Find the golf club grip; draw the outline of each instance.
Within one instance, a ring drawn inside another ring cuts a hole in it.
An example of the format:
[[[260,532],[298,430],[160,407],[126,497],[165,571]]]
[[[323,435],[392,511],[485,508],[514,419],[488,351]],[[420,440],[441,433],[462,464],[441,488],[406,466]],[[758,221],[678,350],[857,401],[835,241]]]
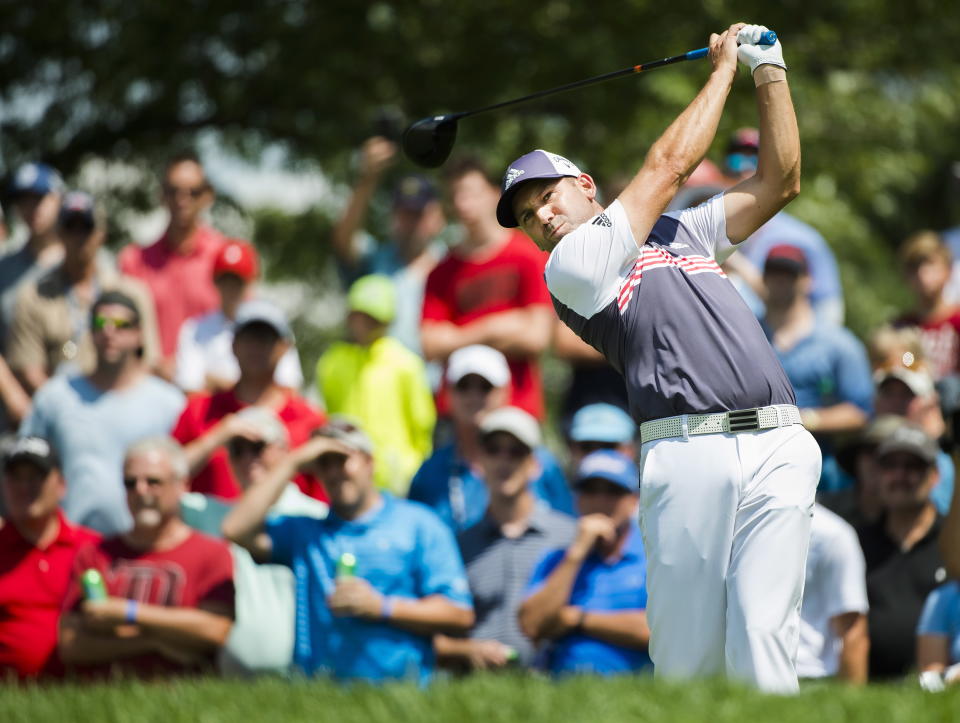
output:
[[[777,41],[777,36],[774,31],[768,30],[761,34],[758,44],[761,45],[774,45]],[[684,60],[693,60],[702,58],[707,56],[709,49],[705,47],[687,52],[684,56]],[[643,67],[650,67],[651,64],[647,64]]]

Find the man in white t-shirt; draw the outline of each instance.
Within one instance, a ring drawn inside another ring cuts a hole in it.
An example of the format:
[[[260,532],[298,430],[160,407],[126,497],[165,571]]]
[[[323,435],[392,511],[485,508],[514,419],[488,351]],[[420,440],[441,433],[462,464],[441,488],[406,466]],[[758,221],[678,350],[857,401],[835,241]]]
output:
[[[868,610],[864,557],[854,528],[837,515],[821,505],[815,504],[806,570],[805,587],[801,611],[800,638],[797,661],[797,674],[803,678],[820,678],[832,676],[849,683],[862,684],[867,681],[868,669],[869,637],[866,614]]]
[[[188,319],[181,325],[176,355],[175,383],[186,392],[219,391],[232,387],[239,378],[239,368],[232,349],[234,322],[237,309],[242,302],[251,298],[259,267],[258,257],[253,245],[237,240],[228,240],[221,249],[214,261],[213,272],[214,282],[221,301],[220,308],[207,314]],[[276,368],[275,379],[277,384],[299,390],[303,383],[303,375],[296,349],[292,346],[283,356]]]

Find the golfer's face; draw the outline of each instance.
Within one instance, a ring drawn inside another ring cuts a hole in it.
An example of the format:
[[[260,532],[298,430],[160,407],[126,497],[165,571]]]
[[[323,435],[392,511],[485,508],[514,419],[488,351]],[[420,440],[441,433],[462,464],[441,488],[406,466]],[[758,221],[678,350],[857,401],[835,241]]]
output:
[[[514,198],[514,211],[521,228],[541,250],[551,251],[565,235],[571,232],[595,215],[597,211],[593,203],[595,188],[592,179],[584,174],[575,179],[569,177],[528,182],[521,186]]]

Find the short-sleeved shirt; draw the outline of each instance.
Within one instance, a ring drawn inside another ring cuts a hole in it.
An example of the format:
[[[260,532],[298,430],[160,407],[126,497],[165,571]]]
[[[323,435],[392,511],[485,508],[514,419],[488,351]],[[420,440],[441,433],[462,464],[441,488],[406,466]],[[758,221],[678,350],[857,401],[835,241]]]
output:
[[[204,315],[187,319],[181,327],[178,339],[174,380],[179,387],[188,392],[197,392],[205,390],[208,376],[233,385],[239,378],[240,370],[232,348],[234,334],[232,321],[228,319],[220,309]],[[291,346],[277,364],[274,379],[277,384],[299,390],[303,383],[303,375],[296,349]]]
[[[552,252],[546,266],[546,279],[558,315],[576,334],[600,352],[626,379],[631,413],[637,422],[689,413],[703,413],[796,403],[792,387],[755,317],[717,264],[733,249],[727,237],[722,194],[696,207],[661,215],[641,248],[636,244],[625,209],[618,201],[564,237]]]
[[[913,313],[901,317],[894,322],[896,328],[915,327],[919,330],[925,359],[935,380],[957,373],[960,369],[960,308],[954,308],[939,318],[933,319],[923,319]]]
[[[59,620],[64,600],[70,584],[77,552],[83,546],[98,540],[99,536],[91,530],[70,524],[62,513],[58,511],[59,530],[55,539],[42,550],[23,537],[11,521],[0,521],[0,678],[10,671],[22,678],[63,674],[63,668],[57,652]]]
[[[605,559],[596,554],[589,555],[584,561],[575,579],[568,604],[590,612],[605,613],[647,609],[646,558],[639,527],[632,523],[621,554],[617,559]],[[571,633],[554,641],[546,651],[545,667],[554,674],[595,673],[608,675],[640,671],[653,665],[647,651],[614,644],[580,633]],[[528,598],[542,588],[546,581],[567,553],[564,548],[550,552],[537,564],[524,597]]]
[[[500,525],[487,514],[477,523],[458,536],[458,542],[465,566],[473,600],[476,622],[470,633],[471,638],[498,641],[517,650],[519,663],[526,667],[532,664],[535,652],[532,641],[523,634],[519,626],[518,611],[524,599],[527,585],[535,566],[547,552],[559,548],[566,548],[573,540],[576,530],[576,522],[572,517],[552,510],[539,501],[527,522],[527,527],[519,537],[511,538],[503,535]]]
[[[489,493],[480,473],[459,456],[454,442],[436,450],[423,464],[414,477],[408,492],[408,499],[424,504],[431,508],[454,533],[459,533],[476,524],[483,518],[489,502]],[[555,510],[568,515],[575,515],[575,505],[573,497],[562,470],[555,457],[545,447],[535,450],[538,466],[537,476],[531,481],[531,489],[536,497]]]
[[[236,396],[232,388],[223,392],[198,394],[190,398],[172,432],[172,436],[185,445],[204,435],[227,415],[235,413],[249,405]],[[192,477],[190,485],[191,491],[229,499],[236,498],[241,492],[231,470],[226,449],[221,446],[212,453],[206,465]],[[325,417],[308,402],[289,390],[284,404],[274,411],[287,428],[291,448],[298,446],[308,439],[312,431],[324,423]],[[312,476],[300,474],[295,481],[307,495],[326,501],[327,497],[320,483]]]
[[[212,311],[219,307],[220,300],[213,281],[213,262],[224,242],[223,236],[209,226],[200,226],[189,239],[188,250],[174,249],[169,245],[166,234],[153,244],[145,247],[134,244],[129,245],[122,250],[118,258],[119,268],[123,273],[143,280],[151,290],[156,308],[162,355],[167,359],[175,355],[180,325],[189,318]]]
[[[168,435],[184,406],[185,398],[175,387],[151,375],[144,375],[130,387],[118,390],[104,391],[94,386],[87,377],[60,375],[52,378],[36,392],[30,412],[21,425],[20,434],[43,437],[50,440],[60,454],[67,490],[62,506],[69,519],[106,535],[115,535],[127,531],[132,524],[122,480],[123,461],[127,448],[136,441],[153,436]]]
[[[451,322],[457,325],[464,325],[494,313],[550,304],[550,299],[543,281],[545,256],[521,232],[511,232],[507,240],[489,256],[475,255],[465,258],[454,248],[428,276],[424,297],[423,322]],[[538,361],[529,358],[515,359],[508,358],[512,381],[511,404],[524,409],[539,419],[545,418],[541,376]],[[446,398],[442,394],[438,405],[442,414],[446,411]]]
[[[170,607],[207,609],[208,604],[213,612],[233,617],[235,594],[233,576],[233,561],[227,545],[222,541],[191,530],[189,536],[174,548],[167,550],[139,550],[131,547],[120,537],[110,538],[84,548],[77,554],[71,588],[66,598],[65,609],[77,608],[82,597],[80,577],[85,570],[96,569],[101,573],[109,596],[135,600],[139,603]],[[125,671],[148,677],[197,670],[195,666],[185,667],[156,654],[148,654],[113,662],[113,666],[90,666],[87,672],[106,674],[115,666]],[[206,664],[198,667],[212,667],[215,658],[212,653]]]
[[[952,665],[960,662],[960,582],[952,580],[930,592],[926,601],[920,618],[917,631],[918,635],[925,635],[945,638],[948,646],[948,664]]]
[[[937,540],[943,523],[939,516],[929,532],[909,550],[903,551],[897,542],[888,536],[884,528],[885,520],[857,529],[866,562],[868,599],[870,607],[868,618],[870,639],[869,665],[871,678],[886,678],[906,675],[916,663],[916,627],[926,598],[933,589],[945,581],[946,573]]]
[[[382,504],[357,520],[346,521],[333,514],[322,520],[286,516],[267,521],[266,530],[272,540],[272,561],[292,567],[296,580],[296,643],[294,657],[296,665],[307,675],[328,675],[336,679],[362,679],[372,681],[403,679],[425,682],[432,678],[435,662],[431,636],[414,633],[385,621],[333,616],[325,602],[334,589],[337,562],[344,553],[352,553],[356,559],[355,575],[367,581],[380,594],[401,599],[420,599],[438,594],[467,609],[472,604],[465,572],[453,535],[428,509],[381,492]]]
[[[62,259],[62,248],[60,253],[50,253],[48,249],[37,258],[28,243],[24,243],[21,247],[0,256],[0,350],[5,350],[9,337],[9,326],[12,320],[17,296],[23,285],[34,280]]]
[[[838,671],[841,642],[831,627],[831,618],[848,613],[867,613],[869,607],[867,598],[864,559],[855,530],[837,515],[817,503],[814,509],[806,568],[804,595],[801,609],[800,638],[797,660],[797,672],[800,677],[815,678],[835,675]]]

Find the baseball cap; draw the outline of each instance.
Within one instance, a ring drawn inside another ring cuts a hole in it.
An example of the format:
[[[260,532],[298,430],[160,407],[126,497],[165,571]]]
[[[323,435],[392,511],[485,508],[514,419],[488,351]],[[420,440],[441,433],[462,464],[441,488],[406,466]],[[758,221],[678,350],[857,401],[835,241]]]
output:
[[[779,244],[774,246],[768,251],[764,264],[764,269],[767,270],[773,268],[799,274],[807,272],[808,266],[806,256],[803,250],[798,247],[791,244]]]
[[[213,277],[216,278],[224,274],[232,274],[247,282],[254,280],[258,276],[259,265],[257,252],[251,244],[237,239],[231,239],[224,244],[214,259],[213,272]]]
[[[315,430],[312,435],[329,437],[338,441],[348,448],[362,452],[369,455],[373,455],[374,447],[372,440],[356,421],[345,416],[334,415],[330,418],[327,424]]]
[[[28,461],[35,465],[44,472],[48,472],[52,469],[60,466],[59,457],[49,441],[41,437],[33,436],[15,438],[7,448],[4,463],[5,470],[15,463],[21,461]]]
[[[81,191],[72,191],[64,195],[59,212],[58,221],[61,226],[78,222],[91,230],[98,226],[102,225],[95,200],[92,195]]]
[[[877,449],[877,456],[882,457],[895,452],[904,452],[915,456],[921,459],[929,465],[934,465],[939,451],[936,441],[925,432],[922,427],[913,423],[907,422],[894,429],[880,444]]]
[[[236,413],[236,417],[244,421],[256,429],[261,436],[262,440],[268,444],[275,444],[280,442],[287,443],[289,439],[287,428],[273,410],[263,406],[254,405],[242,409]]]
[[[141,320],[141,315],[140,310],[137,304],[129,295],[117,290],[107,290],[100,294],[91,307],[90,312],[91,321],[95,317],[102,306],[109,305],[117,305],[126,308],[134,314],[133,322],[138,325]]]
[[[494,410],[485,415],[481,421],[480,426],[481,436],[485,437],[500,432],[510,434],[531,450],[541,445],[541,433],[539,424],[535,418],[527,412],[517,407],[506,406]]]
[[[265,300],[258,299],[244,302],[238,308],[235,320],[235,334],[246,326],[256,323],[266,324],[275,330],[280,337],[292,342],[294,337],[292,330],[283,311],[273,304]]]
[[[612,483],[633,494],[639,494],[639,471],[635,463],[627,456],[612,450],[598,450],[584,457],[579,466],[574,484],[574,489],[590,479],[601,479]]]
[[[495,387],[504,387],[511,381],[511,375],[507,359],[501,352],[486,345],[470,345],[461,348],[452,353],[448,359],[446,378],[449,384],[454,385],[469,374],[475,374],[485,379]]]
[[[728,153],[740,150],[758,151],[760,139],[759,130],[752,127],[743,127],[736,130],[730,137],[726,149]]]
[[[64,184],[60,174],[52,167],[43,163],[32,162],[21,166],[15,173],[10,186],[10,195],[14,197],[29,193],[43,195],[53,192],[63,191]]]
[[[619,443],[632,441],[636,433],[636,425],[630,416],[620,408],[606,403],[595,403],[583,407],[574,414],[571,424],[570,433],[570,439],[575,442],[598,442]]]
[[[504,175],[501,186],[501,196],[497,206],[496,217],[502,227],[513,228],[519,225],[512,207],[513,198],[520,185],[531,180],[581,176],[582,171],[565,157],[544,150],[538,149],[524,155],[512,162]]]
[[[388,276],[377,274],[371,274],[357,279],[350,287],[347,298],[348,310],[367,314],[382,324],[389,324],[394,318],[396,314],[396,290],[393,282]]]
[[[399,179],[394,189],[393,196],[393,207],[419,212],[423,210],[429,203],[438,199],[438,194],[435,186],[427,177],[420,174],[407,174]]]
[[[874,379],[876,387],[880,387],[890,379],[897,379],[907,386],[916,397],[928,397],[935,392],[934,382],[928,373],[909,369],[902,367],[894,367],[886,370],[881,370],[876,373]]]

